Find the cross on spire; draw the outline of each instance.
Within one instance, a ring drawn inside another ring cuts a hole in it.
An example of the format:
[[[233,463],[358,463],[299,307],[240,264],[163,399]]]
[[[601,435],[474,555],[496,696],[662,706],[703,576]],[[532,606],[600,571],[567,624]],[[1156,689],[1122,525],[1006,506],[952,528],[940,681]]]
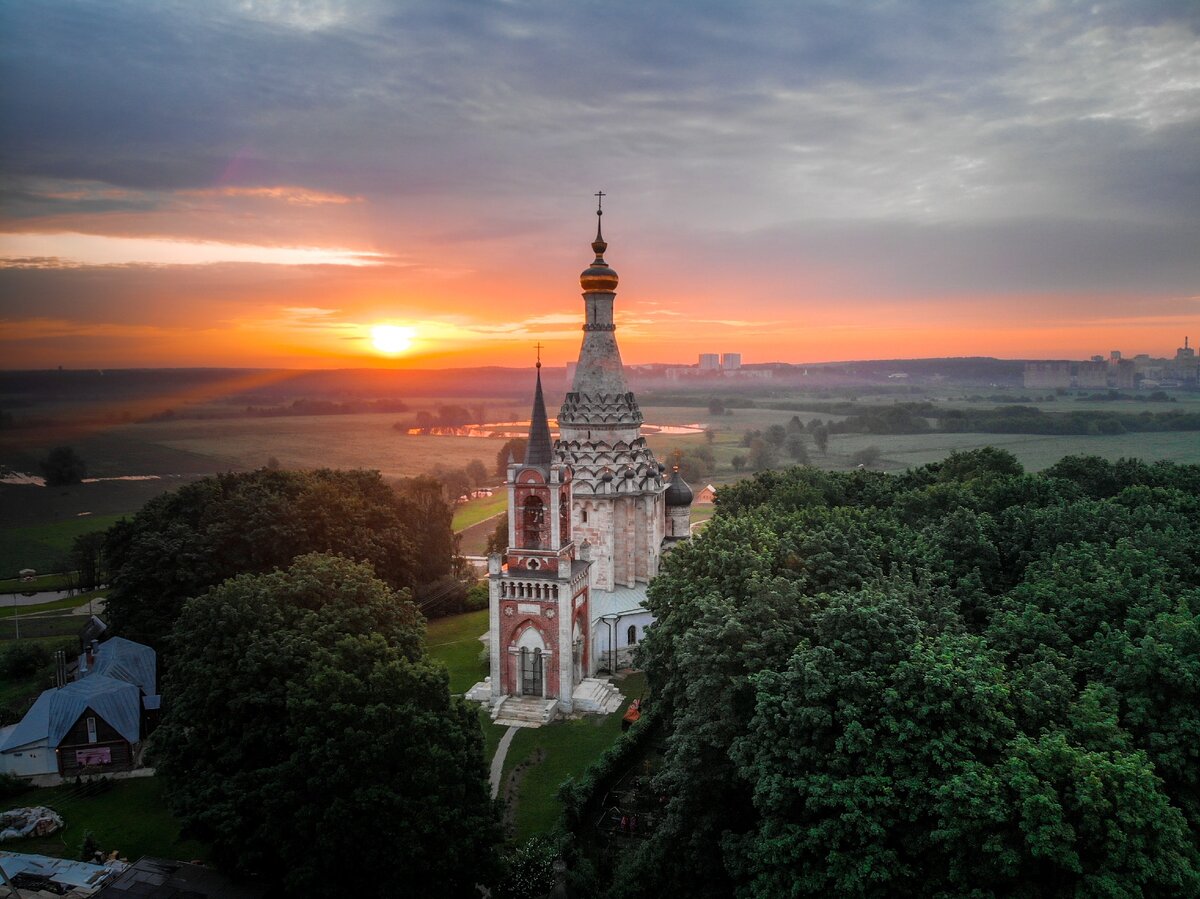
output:
[[[537,358],[536,367],[540,369],[541,365],[540,352],[543,346],[539,341],[535,346],[537,353]]]
[[[601,230],[601,225],[603,212],[602,207],[602,201],[605,194],[601,189],[594,194],[597,198],[598,202],[597,213],[597,233],[596,242],[603,242]],[[597,257],[603,252],[603,248],[597,250]]]

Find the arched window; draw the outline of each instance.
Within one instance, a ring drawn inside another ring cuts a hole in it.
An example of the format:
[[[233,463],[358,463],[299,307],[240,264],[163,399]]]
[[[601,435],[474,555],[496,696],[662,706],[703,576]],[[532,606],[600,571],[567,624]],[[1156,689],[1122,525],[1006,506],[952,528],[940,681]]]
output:
[[[523,539],[522,544],[523,548],[541,549],[545,548],[543,532],[545,515],[544,504],[541,498],[536,496],[530,496],[524,501],[522,513],[522,521]]]
[[[635,645],[637,642],[637,630],[636,625],[629,625],[627,632],[627,645]]]

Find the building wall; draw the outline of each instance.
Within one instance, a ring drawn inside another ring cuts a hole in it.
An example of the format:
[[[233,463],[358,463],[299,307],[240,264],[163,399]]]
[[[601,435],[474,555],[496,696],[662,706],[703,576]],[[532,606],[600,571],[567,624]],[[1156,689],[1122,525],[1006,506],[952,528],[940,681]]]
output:
[[[24,777],[57,773],[57,758],[55,752],[49,748],[44,738],[42,742],[16,750],[0,753],[0,772]]]
[[[133,747],[105,720],[89,708],[75,722],[57,747],[58,769],[63,776],[73,776],[79,773],[99,773],[128,770],[133,767]],[[86,768],[77,762],[76,750],[86,750],[107,747],[112,755],[110,764],[100,767],[92,765]],[[96,741],[90,741],[86,722],[89,717],[96,718]]]
[[[1029,362],[1025,364],[1023,384],[1025,388],[1068,388],[1072,386],[1071,363],[1067,362]]]
[[[593,638],[593,673],[603,669],[612,672],[614,661],[613,645],[609,640],[615,636],[615,661],[616,669],[633,667],[635,647],[641,643],[645,636],[646,630],[655,620],[649,612],[643,611],[621,617],[612,625],[602,620],[596,622]],[[630,643],[628,639],[628,629],[632,626],[636,629],[636,643]]]

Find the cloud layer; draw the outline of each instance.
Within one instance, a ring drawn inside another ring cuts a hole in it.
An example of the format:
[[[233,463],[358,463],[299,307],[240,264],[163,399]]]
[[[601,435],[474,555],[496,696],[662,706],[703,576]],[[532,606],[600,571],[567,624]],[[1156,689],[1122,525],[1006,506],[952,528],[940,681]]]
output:
[[[989,352],[1014,356],[1079,321],[1079,338],[1058,351],[1082,354],[1096,336],[1085,324],[1129,320],[1130,351],[1166,352],[1196,319],[1200,259],[1200,7],[1195,2],[893,2],[501,3],[269,2],[49,2],[0,8],[0,198],[5,213],[0,295],[13,322],[30,312],[99,327],[155,317],[144,285],[216,322],[270,320],[283,305],[333,308],[345,323],[390,318],[445,322],[463,333],[446,339],[447,354],[525,336],[505,323],[576,312],[573,278],[585,262],[593,190],[607,190],[610,258],[622,273],[622,301],[683,313],[688,325],[647,337],[640,358],[685,358],[707,338],[703,321],[744,320],[753,351],[775,358],[837,358],[849,348],[843,332],[869,320],[882,347],[890,320],[898,343],[949,354],[957,347],[914,338],[932,313],[950,343],[974,327],[1048,329],[999,341]],[[272,262],[271,271],[107,272],[96,277],[105,305],[75,298],[68,266],[156,261],[117,252],[131,240],[264,248],[255,256],[196,257],[193,262]],[[298,248],[382,264],[371,274],[292,269],[308,260],[277,255]],[[114,241],[110,255],[71,256],[72,244],[38,236],[66,233]],[[565,359],[575,348],[565,336],[553,348]],[[766,321],[778,341],[748,333]]]

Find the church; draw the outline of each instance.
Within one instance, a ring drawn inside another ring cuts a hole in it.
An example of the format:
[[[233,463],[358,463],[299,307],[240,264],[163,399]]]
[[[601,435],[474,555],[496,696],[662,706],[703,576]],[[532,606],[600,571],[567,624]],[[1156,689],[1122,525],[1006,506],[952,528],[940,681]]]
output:
[[[612,684],[593,675],[630,666],[633,649],[654,619],[645,607],[646,585],[657,574],[663,551],[689,534],[692,492],[676,470],[669,479],[641,434],[642,414],[626,381],[616,338],[613,312],[618,276],[603,258],[607,247],[602,235],[599,207],[593,262],[580,276],[584,306],[583,339],[573,381],[558,414],[559,437],[551,440],[538,362],[527,450],[523,461],[511,460],[507,472],[509,546],[506,553],[488,557],[490,678],[470,690],[467,697],[488,703],[497,723],[537,725],[565,713],[612,711],[621,699]]]

